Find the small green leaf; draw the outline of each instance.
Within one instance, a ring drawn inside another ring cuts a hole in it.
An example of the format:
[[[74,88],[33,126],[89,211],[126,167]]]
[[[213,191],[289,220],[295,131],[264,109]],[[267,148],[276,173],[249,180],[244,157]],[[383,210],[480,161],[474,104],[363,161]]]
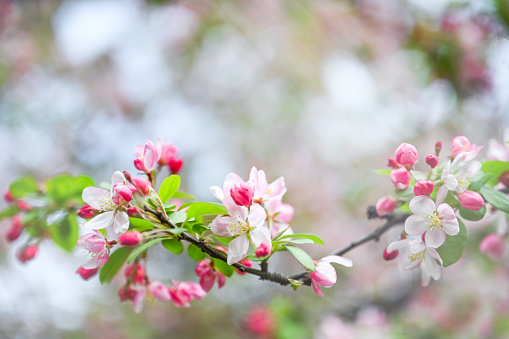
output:
[[[486,201],[496,208],[505,212],[509,214],[509,198],[505,194],[501,192],[496,190],[490,186],[485,185],[481,188],[480,192],[483,196]]]
[[[99,278],[101,284],[109,284],[118,272],[122,267],[126,261],[133,249],[128,247],[121,247],[111,254],[107,263],[102,267],[100,271]]]
[[[130,217],[129,218],[130,227],[132,227],[141,232],[150,230],[154,228],[155,228],[154,224],[146,220],[138,218]]]
[[[73,197],[74,193],[73,181],[69,174],[61,174],[46,181],[46,185],[49,196],[57,203],[62,204],[66,202],[69,198]]]
[[[174,199],[185,200],[196,200],[196,196],[195,198],[193,195],[183,192],[178,192],[177,190],[173,196]]]
[[[221,273],[228,277],[231,277],[233,274],[235,270],[235,268],[234,267],[229,265],[225,262],[221,260],[214,258],[212,258],[214,265]]]
[[[475,176],[478,177],[477,179],[473,180],[473,181],[469,186],[469,190],[475,191],[479,191],[489,180],[491,178],[492,174],[484,174],[480,171],[478,172],[477,172]]]
[[[0,212],[0,220],[4,219],[5,218],[11,217],[18,213],[19,212],[19,208],[15,205],[12,205]]]
[[[128,264],[132,262],[138,255],[145,251],[152,246],[164,240],[163,238],[156,238],[140,246],[128,257],[127,262]]]
[[[184,248],[182,242],[176,239],[166,239],[162,241],[162,245],[167,249],[175,254],[180,254],[182,253]]]
[[[312,242],[323,245],[325,244],[323,240],[319,237],[315,235],[302,233],[300,234],[294,234],[282,236],[280,239],[291,238],[308,239],[312,240]]]
[[[189,231],[185,228],[171,228],[166,230],[173,234],[179,234]]]
[[[313,259],[303,250],[297,247],[296,247],[288,245],[283,247],[291,254],[307,269],[311,271],[315,271],[315,265]]]
[[[191,243],[188,247],[187,252],[190,258],[196,261],[200,261],[204,259],[206,256],[207,255],[203,252],[202,252],[200,248],[192,244]]]
[[[458,220],[460,230],[458,234],[453,236],[447,235],[445,243],[438,248],[437,247],[437,252],[438,252],[443,261],[443,267],[447,267],[457,262],[461,257],[467,243],[468,237],[466,228],[463,222],[459,218]]]
[[[509,162],[499,161],[486,161],[482,163],[482,165],[481,169],[484,173],[492,175],[487,182],[487,184],[491,186],[495,186],[499,181],[499,176],[503,173],[509,171]]]
[[[475,211],[465,208],[461,205],[459,209],[461,217],[467,220],[473,221],[477,221],[480,220],[485,216],[486,212],[486,206],[483,206],[479,211]]]
[[[163,203],[163,206],[166,212],[170,212],[176,208],[176,205],[167,203]]]
[[[392,170],[385,169],[381,170],[383,169],[377,169],[379,170],[375,170],[372,172],[379,174],[389,176],[391,174]]]
[[[25,177],[19,178],[19,179],[15,181],[10,185],[9,190],[11,194],[14,199],[18,199],[32,193],[37,193],[37,184],[34,178],[25,176],[27,177]]]
[[[186,224],[186,228],[189,228],[193,232],[197,234],[202,234],[202,233],[207,231],[210,230],[210,227],[206,226],[201,223],[197,222],[192,222],[194,223],[188,223]]]
[[[395,188],[394,192],[395,192],[396,195],[402,197],[406,197],[410,195],[414,194],[413,187],[411,184],[407,189],[403,190],[399,190]]]
[[[195,217],[205,215],[209,215],[228,214],[226,208],[222,205],[214,203],[204,202],[198,202],[190,204],[187,210],[187,221]]]
[[[187,214],[186,213],[186,212],[170,212],[169,216],[168,216],[170,220],[173,224],[176,224],[181,223],[186,221]]]
[[[298,280],[290,279],[289,280],[291,284],[292,289],[295,291],[297,291],[297,289],[301,286],[303,282]]]
[[[315,243],[310,239],[288,239],[284,240],[274,241],[272,243],[272,246],[287,244],[310,244]]]
[[[409,214],[413,214],[409,207],[409,202],[407,202],[402,205],[398,207],[398,209],[404,212]]]
[[[63,249],[68,252],[72,251],[76,245],[79,236],[78,225],[75,215],[67,214],[61,221],[53,225],[48,228],[50,232],[51,238],[55,243]]]
[[[177,191],[180,185],[181,180],[180,176],[176,175],[170,175],[172,176],[166,178],[161,184],[160,188],[159,189],[159,196],[162,202],[167,202]]]

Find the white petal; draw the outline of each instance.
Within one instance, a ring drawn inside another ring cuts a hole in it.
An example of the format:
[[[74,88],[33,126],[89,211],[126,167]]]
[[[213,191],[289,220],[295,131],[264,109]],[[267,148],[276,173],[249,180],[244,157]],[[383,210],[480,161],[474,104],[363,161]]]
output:
[[[353,264],[352,260],[347,258],[335,255],[330,255],[332,256],[327,256],[319,260],[322,261],[323,261],[331,263],[336,263],[342,265],[346,267],[351,267],[354,265]]]
[[[219,217],[214,219],[210,225],[212,233],[220,237],[223,237],[228,238],[234,236],[234,235],[230,230],[229,226],[231,225],[234,220],[233,218],[228,216],[229,217]]]
[[[224,198],[223,189],[218,186],[211,186],[209,189],[210,192],[214,197],[222,202]]]
[[[270,248],[271,246],[271,237],[270,233],[266,228],[262,227],[257,227],[249,232],[251,239],[251,240],[256,248],[258,248],[262,243],[267,244]]]
[[[118,234],[122,234],[126,232],[128,230],[129,226],[129,218],[127,213],[122,211],[118,212],[117,212],[114,219],[114,223],[113,228],[114,232]]]
[[[84,264],[81,266],[85,269],[91,269],[98,268],[97,256],[94,256]]]
[[[421,235],[426,232],[429,228],[430,222],[431,221],[423,216],[417,215],[410,215],[405,221],[405,230],[408,234],[415,235]]]
[[[442,228],[433,228],[429,230],[425,233],[425,240],[426,246],[434,248],[438,248],[439,247],[445,242],[446,238],[446,234]]]
[[[440,187],[437,193],[436,202],[436,206],[438,206],[443,203],[448,193],[448,189],[445,185]]]
[[[101,206],[104,204],[100,199],[110,194],[110,192],[104,189],[96,187],[87,187],[83,190],[82,194],[82,198],[86,204],[90,205],[93,209],[100,210],[105,206]]]
[[[320,260],[316,264],[316,268],[313,274],[313,279],[320,285],[325,287],[329,287],[335,284],[337,280],[337,275],[335,270],[332,265],[326,262]]]
[[[268,182],[267,182],[265,174],[263,170],[259,170],[258,173],[257,179],[258,179],[257,185],[256,187],[255,198],[259,198],[264,197],[267,192],[268,188]]]
[[[389,252],[389,253],[395,250],[400,250],[406,248],[408,248],[409,244],[409,240],[407,239],[401,239],[403,240],[398,240],[391,243],[387,248],[387,252]]]
[[[435,210],[435,204],[432,199],[426,196],[416,196],[410,201],[409,206],[410,210],[416,215],[426,216],[428,215],[432,215]]]
[[[258,227],[262,226],[265,221],[267,214],[265,210],[258,204],[254,204],[250,206],[249,211],[248,219],[250,227]]]
[[[125,178],[121,171],[115,171],[112,176],[111,179],[112,186],[113,186],[118,183],[123,184],[125,183]]]
[[[455,176],[451,174],[447,176],[444,181],[444,186],[445,186],[450,190],[455,190],[457,189],[459,185],[457,180]]]
[[[229,243],[228,250],[228,254],[227,263],[230,265],[240,262],[246,254],[249,248],[249,242],[245,233]]]
[[[443,265],[443,261],[442,259],[436,250],[436,249],[428,247],[426,250],[428,254],[439,261],[441,265]]]
[[[83,225],[84,228],[91,229],[102,229],[108,227],[112,225],[114,220],[114,211],[108,211],[103,213],[102,213],[95,216]]]

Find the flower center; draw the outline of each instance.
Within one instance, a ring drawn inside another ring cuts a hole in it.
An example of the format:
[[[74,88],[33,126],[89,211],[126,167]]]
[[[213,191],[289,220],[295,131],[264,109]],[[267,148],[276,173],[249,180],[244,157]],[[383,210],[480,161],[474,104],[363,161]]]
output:
[[[230,231],[230,232],[237,236],[241,235],[249,231],[250,230],[249,223],[245,221],[234,219],[236,218],[230,218],[231,223],[228,227]]]
[[[420,261],[420,263],[423,259],[424,255],[424,251],[416,254],[414,254],[410,255],[409,258],[412,261],[410,262]]]
[[[111,196],[110,193],[99,198],[99,201],[101,201],[100,206],[100,211],[109,211],[114,210],[117,206],[113,201]]]
[[[468,190],[469,187],[472,181],[471,178],[472,177],[468,174],[461,178],[457,178],[458,182],[458,186],[466,190]]]
[[[444,219],[440,217],[437,212],[434,212],[433,215],[429,215],[425,217],[430,220],[429,225],[430,229],[434,229],[439,227],[443,227],[442,226],[441,220]]]

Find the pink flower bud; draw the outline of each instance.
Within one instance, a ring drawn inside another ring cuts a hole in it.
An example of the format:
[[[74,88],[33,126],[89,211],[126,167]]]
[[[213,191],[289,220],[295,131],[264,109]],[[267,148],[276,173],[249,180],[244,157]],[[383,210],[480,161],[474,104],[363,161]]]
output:
[[[131,201],[133,198],[133,193],[130,187],[127,186],[122,184],[115,184],[113,187],[113,192],[112,199],[114,203],[118,205],[122,205],[123,203]]]
[[[395,250],[389,253],[388,251],[387,253],[387,246],[384,250],[383,254],[383,258],[387,261],[393,260],[394,259],[398,256],[399,252],[398,250]]]
[[[118,292],[119,298],[121,302],[128,300],[133,300],[137,292],[130,287],[128,286],[124,286],[120,288]]]
[[[144,164],[142,159],[137,158],[137,159],[134,160],[134,164],[135,168],[141,171],[145,171],[145,169]]]
[[[482,197],[479,193],[472,191],[466,191],[462,193],[461,193],[459,197],[460,204],[465,208],[476,211],[481,210],[484,205],[484,201]]]
[[[125,171],[122,172],[126,180],[129,182],[131,181],[131,176],[129,172]]]
[[[401,166],[397,163],[396,159],[392,158],[390,158],[389,157],[387,166],[392,168],[395,169],[399,168]]]
[[[400,168],[392,171],[390,175],[390,179],[396,188],[400,190],[404,190],[408,188],[411,178],[411,176],[409,172],[406,168],[402,167]]]
[[[81,278],[85,280],[89,280],[89,279],[97,274],[99,270],[99,268],[86,269],[80,266],[76,272],[77,273],[81,276]]]
[[[132,178],[132,181],[136,187],[140,190],[143,195],[146,196],[149,194],[149,189],[152,185],[151,184],[147,179],[139,177],[134,177],[136,178]]]
[[[121,235],[118,239],[118,241],[121,246],[128,247],[134,247],[138,245],[141,241],[143,238],[143,234],[136,230],[132,230],[134,231],[129,231]]]
[[[131,217],[139,217],[141,213],[141,209],[139,207],[135,206],[127,208],[127,212],[130,218]]]
[[[248,207],[251,205],[255,190],[253,186],[247,183],[241,183],[233,186],[230,190],[230,194],[236,205]]]
[[[435,152],[436,156],[439,156],[440,153],[442,148],[442,143],[441,141],[437,141],[435,145]]]
[[[19,209],[23,211],[28,211],[32,208],[30,204],[25,201],[21,200],[18,200],[17,203]]]
[[[431,168],[435,168],[438,164],[439,159],[438,158],[437,156],[429,154],[426,158],[426,162]]]
[[[8,203],[12,203],[14,200],[10,191],[11,190],[6,190],[4,194],[4,200]]]
[[[183,160],[181,159],[171,159],[169,163],[169,170],[170,170],[172,174],[178,174],[180,171],[183,165]]]
[[[423,179],[419,179],[416,183],[414,187],[414,193],[416,196],[427,195],[431,194],[433,192],[434,186],[433,182],[428,180]]]
[[[404,166],[409,165],[409,166],[413,166],[417,161],[418,155],[418,153],[416,149],[413,145],[407,143],[403,143],[396,149],[395,153],[396,157],[396,161],[400,164]]]
[[[93,217],[97,214],[98,211],[94,209],[90,206],[89,205],[85,205],[78,211],[77,215],[84,219],[89,219]]]
[[[254,334],[261,338],[269,338],[273,337],[274,332],[275,328],[275,321],[269,309],[264,307],[253,307],[250,311],[247,316],[245,322],[247,329]]]
[[[172,143],[168,142],[162,145],[161,156],[159,160],[159,164],[162,165],[167,165],[171,162],[170,161],[178,157],[179,153],[177,148],[172,144]]]
[[[22,224],[21,223],[21,217],[18,213],[16,215],[12,217],[12,224],[6,235],[6,239],[10,242],[14,241],[14,240],[18,239],[24,229]]]
[[[137,284],[144,285],[146,281],[145,276],[145,269],[143,265],[139,264],[132,264],[126,266],[124,272],[124,276],[127,278],[132,277],[132,283]],[[133,274],[133,269],[135,269],[135,271]]]
[[[391,212],[396,208],[397,200],[389,196],[384,196],[378,200],[376,204],[376,208],[377,214],[381,217]]]
[[[157,299],[164,302],[167,302],[171,300],[169,289],[167,286],[157,281],[152,281],[148,286],[148,291]]]
[[[22,263],[24,263],[34,258],[37,253],[38,249],[38,245],[33,244],[33,245],[26,246],[19,251],[17,252],[17,256],[18,260]]]
[[[480,145],[479,147],[474,144],[471,144],[469,140],[464,136],[457,136],[452,140],[451,151],[452,156],[455,157],[459,154],[465,152],[474,152],[473,156],[470,159],[470,160],[474,158],[480,151],[482,148]]]
[[[504,237],[498,234],[493,233],[486,236],[481,242],[479,247],[480,251],[488,256],[491,260],[496,261],[502,259],[505,253],[506,243]]]
[[[255,254],[257,258],[264,257],[269,255],[271,250],[269,246],[267,244],[263,243],[256,249]]]
[[[252,267],[253,262],[251,260],[247,259],[242,259],[239,263],[243,265],[248,267]],[[237,268],[235,268],[236,273],[240,275],[244,275],[247,273],[241,271]]]
[[[498,179],[499,179],[499,183],[500,182],[506,186],[509,186],[509,171],[501,174]]]

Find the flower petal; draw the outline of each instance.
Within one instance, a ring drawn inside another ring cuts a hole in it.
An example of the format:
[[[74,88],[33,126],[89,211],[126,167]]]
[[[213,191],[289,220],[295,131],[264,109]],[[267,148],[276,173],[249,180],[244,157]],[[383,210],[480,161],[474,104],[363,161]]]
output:
[[[114,218],[114,223],[113,228],[114,232],[118,234],[122,234],[126,232],[128,230],[129,226],[129,218],[127,213],[123,211],[119,211],[121,212],[117,212]]]
[[[445,242],[446,238],[446,234],[442,228],[435,227],[437,228],[432,228],[425,233],[425,240],[426,246],[434,248],[438,248],[439,247]]]
[[[421,215],[423,216],[432,215],[435,210],[435,204],[433,200],[428,197],[424,195],[420,196],[417,196],[412,199],[409,204],[409,207],[412,212],[416,215]]]
[[[213,233],[218,236],[228,238],[234,236],[234,235],[230,230],[229,226],[231,225],[234,220],[232,217],[228,216],[226,217],[218,217],[214,219],[210,225],[212,233]]]
[[[100,200],[102,198],[109,195],[111,193],[110,192],[104,189],[96,187],[87,187],[83,190],[82,194],[82,198],[86,204],[90,205],[93,209],[100,210],[104,209],[104,202]]]
[[[407,239],[401,239],[403,240],[398,240],[393,242],[389,244],[387,248],[387,252],[392,252],[396,250],[400,250],[406,248],[408,248],[409,242],[409,240]]]
[[[437,193],[436,202],[436,206],[438,206],[443,203],[448,193],[448,189],[446,185],[440,187]]]
[[[209,189],[210,192],[214,197],[222,202],[224,198],[223,190],[218,186],[211,186]]]
[[[429,229],[430,222],[431,221],[423,216],[417,215],[411,215],[406,219],[405,224],[405,230],[408,234],[415,235],[421,235]]]
[[[330,263],[336,263],[342,265],[346,267],[351,267],[354,265],[353,264],[352,260],[347,258],[335,255],[330,255],[332,256],[327,256],[321,259],[320,261],[322,261]]]
[[[125,178],[121,171],[115,171],[112,176],[111,179],[112,186],[119,183],[123,185],[125,184]]]
[[[271,237],[270,233],[266,228],[262,227],[257,227],[249,232],[250,234],[251,239],[255,247],[257,248],[263,243],[267,245],[271,248]]]
[[[114,220],[114,211],[108,211],[103,213],[102,213],[95,216],[84,224],[83,225],[84,228],[91,229],[102,229],[112,225]]]
[[[311,279],[313,288],[316,294],[322,297],[324,296],[323,292],[320,289],[319,285],[315,280]]]
[[[247,252],[249,248],[249,242],[246,233],[229,242],[227,262],[230,265],[237,263],[243,259]]]
[[[252,227],[259,227],[263,225],[267,216],[266,211],[258,204],[254,204],[250,206],[248,218],[249,224]]]
[[[313,277],[312,279],[322,286],[327,287],[333,286],[337,280],[337,275],[334,267],[329,263],[321,260],[316,263],[316,267],[315,271],[310,273]]]

